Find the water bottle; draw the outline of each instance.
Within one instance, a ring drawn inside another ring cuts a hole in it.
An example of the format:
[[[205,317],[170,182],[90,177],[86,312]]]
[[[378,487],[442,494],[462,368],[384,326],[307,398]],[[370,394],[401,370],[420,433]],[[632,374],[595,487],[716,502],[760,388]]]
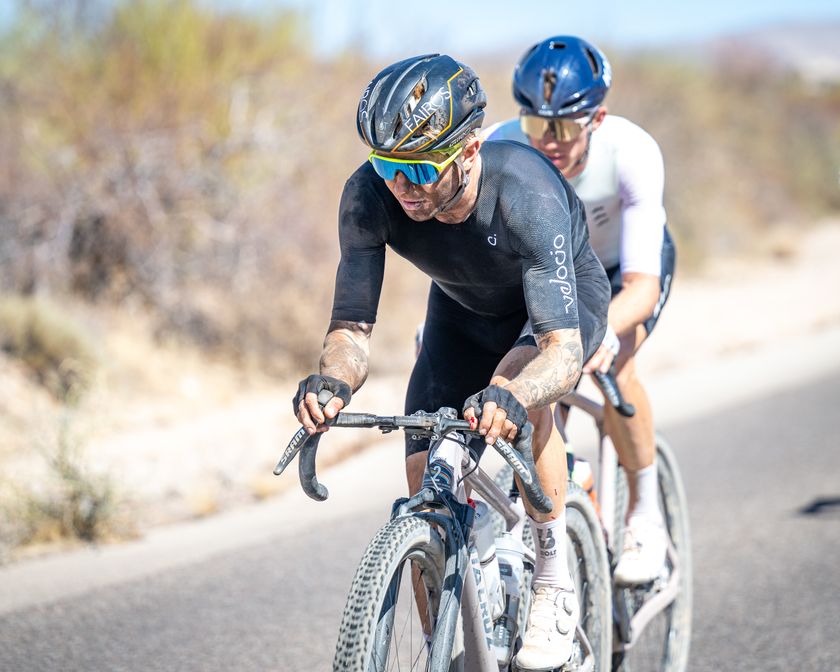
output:
[[[505,596],[504,614],[496,621],[493,638],[493,643],[499,667],[504,667],[509,664],[512,653],[513,643],[517,635],[520,598],[520,589],[524,567],[524,552],[521,542],[515,539],[510,532],[506,532],[496,539],[496,554],[498,559],[500,574],[503,583]]]
[[[497,557],[490,508],[484,501],[473,501],[475,512],[475,519],[472,533],[474,542],[482,570],[491,617],[493,621],[499,618],[504,611],[504,597],[500,573],[499,562]]]

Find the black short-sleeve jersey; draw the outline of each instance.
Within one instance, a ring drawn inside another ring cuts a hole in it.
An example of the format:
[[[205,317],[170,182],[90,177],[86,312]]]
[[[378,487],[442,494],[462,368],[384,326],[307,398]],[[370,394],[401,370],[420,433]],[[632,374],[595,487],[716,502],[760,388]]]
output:
[[[584,208],[568,183],[550,162],[537,151],[514,142],[492,142],[481,146],[482,165],[476,207],[467,220],[459,224],[446,224],[435,219],[419,222],[410,219],[382,180],[366,162],[347,180],[341,200],[339,219],[341,258],[337,274],[332,320],[375,322],[384,269],[386,245],[429,275],[446,294],[467,309],[485,316],[507,316],[526,307],[535,333],[580,326],[577,283],[583,275],[603,285],[604,312],[610,297],[604,274],[589,245]]]

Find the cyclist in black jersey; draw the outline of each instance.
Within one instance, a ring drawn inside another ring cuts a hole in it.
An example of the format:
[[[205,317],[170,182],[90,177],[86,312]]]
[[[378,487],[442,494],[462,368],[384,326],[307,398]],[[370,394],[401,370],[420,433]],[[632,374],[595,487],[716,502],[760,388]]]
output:
[[[476,421],[488,444],[500,436],[511,441],[529,419],[533,425],[533,446],[540,483],[555,505],[549,516],[528,508],[538,545],[531,615],[516,665],[525,670],[552,669],[569,660],[579,610],[566,563],[564,498],[567,478],[564,444],[554,424],[550,404],[575,387],[583,364],[596,352],[605,334],[610,288],[603,268],[590,247],[583,206],[558,170],[541,153],[520,144],[504,142],[482,145],[477,132],[483,120],[486,98],[475,72],[448,56],[433,54],[403,60],[378,73],[362,94],[357,113],[357,130],[372,153],[345,183],[339,214],[340,261],[331,320],[320,361],[320,372],[303,379],[293,403],[296,415],[310,433],[328,430],[325,420],[338,414],[368,374],[369,339],[376,317],[387,246],[416,265],[431,278],[423,344],[408,385],[405,413],[448,406],[464,409],[464,417]],[[406,437],[406,472],[411,493],[420,489],[429,442]],[[317,403],[317,394],[325,388],[335,395],[322,410]]]

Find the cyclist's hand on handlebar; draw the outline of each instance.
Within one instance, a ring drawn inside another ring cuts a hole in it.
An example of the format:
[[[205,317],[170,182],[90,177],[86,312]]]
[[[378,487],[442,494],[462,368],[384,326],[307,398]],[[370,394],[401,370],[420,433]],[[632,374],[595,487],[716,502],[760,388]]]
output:
[[[527,411],[513,394],[506,389],[496,385],[491,385],[483,390],[471,396],[465,401],[463,409],[463,417],[473,425],[475,420],[479,419],[478,428],[481,434],[485,436],[486,444],[493,445],[498,437],[512,443],[515,439],[519,430],[528,420]]]
[[[315,433],[327,431],[329,427],[325,421],[333,418],[349,403],[352,393],[350,385],[338,379],[328,376],[313,374],[299,382],[298,391],[293,400],[293,410],[304,428],[311,435]],[[319,403],[319,396],[322,401],[328,399],[323,406]]]
[[[620,342],[614,330],[607,324],[607,329],[603,340],[596,352],[584,365],[582,371],[588,374],[599,371],[606,374],[617,356],[620,349]]]

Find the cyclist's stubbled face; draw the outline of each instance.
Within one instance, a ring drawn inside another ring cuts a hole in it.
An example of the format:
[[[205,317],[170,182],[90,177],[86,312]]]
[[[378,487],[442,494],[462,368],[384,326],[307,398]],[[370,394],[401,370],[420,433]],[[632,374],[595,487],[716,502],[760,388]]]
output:
[[[454,195],[459,185],[459,172],[456,164],[452,163],[446,167],[436,182],[425,185],[417,185],[408,180],[402,172],[397,173],[395,180],[384,180],[388,188],[396,198],[407,215],[414,221],[425,221],[431,218],[433,213]],[[417,155],[417,158],[428,158]],[[440,161],[439,156],[433,159]]]
[[[586,160],[578,163],[587,151],[590,134],[598,128],[606,115],[608,109],[602,105],[595,114],[589,126],[575,139],[565,142],[558,141],[553,132],[549,129],[541,138],[528,136],[532,146],[544,154],[566,178],[576,177],[583,171],[586,165]]]

